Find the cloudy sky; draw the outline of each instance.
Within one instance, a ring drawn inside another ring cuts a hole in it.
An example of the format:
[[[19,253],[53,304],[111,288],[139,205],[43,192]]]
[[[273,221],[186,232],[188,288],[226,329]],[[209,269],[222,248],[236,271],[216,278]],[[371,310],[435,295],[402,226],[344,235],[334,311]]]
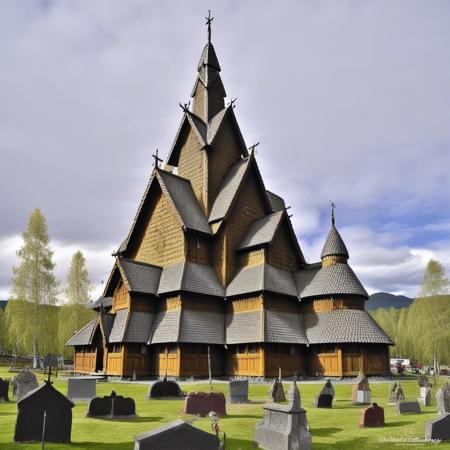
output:
[[[203,17],[209,8],[214,11],[213,40],[222,68],[222,78],[229,97],[237,99],[235,111],[247,144],[261,142],[257,156],[267,188],[283,196],[292,208],[294,226],[307,260],[317,262],[329,224],[329,199],[337,203],[337,224],[350,250],[350,262],[370,292],[385,291],[413,296],[417,294],[424,268],[430,256],[437,258],[450,270],[450,1],[209,1],[173,2],[140,0],[30,1],[2,0],[0,12],[0,298],[8,298],[16,252],[30,212],[38,205],[47,217],[59,276],[64,284],[71,255],[77,248],[85,252],[96,296],[113,263],[112,252],[126,236],[152,168],[152,154],[156,148],[166,157],[182,116],[178,103],[187,101],[196,75],[196,65],[207,35]]]

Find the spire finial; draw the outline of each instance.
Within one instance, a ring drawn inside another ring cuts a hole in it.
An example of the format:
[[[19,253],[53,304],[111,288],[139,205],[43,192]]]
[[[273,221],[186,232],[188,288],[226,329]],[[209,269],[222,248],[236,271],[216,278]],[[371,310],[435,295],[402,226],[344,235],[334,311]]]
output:
[[[214,18],[215,17],[211,17],[211,10],[208,10],[208,17],[205,17],[206,21],[206,24],[208,28],[208,43],[211,42],[211,24]]]
[[[330,199],[331,209],[331,219],[332,225],[334,228],[335,224],[335,214],[334,212],[336,207],[335,203],[333,203]]]
[[[154,166],[155,168],[159,168],[159,163],[164,161],[160,158],[159,159],[158,153],[158,149],[156,149],[156,154],[154,154],[152,155],[154,159]]]

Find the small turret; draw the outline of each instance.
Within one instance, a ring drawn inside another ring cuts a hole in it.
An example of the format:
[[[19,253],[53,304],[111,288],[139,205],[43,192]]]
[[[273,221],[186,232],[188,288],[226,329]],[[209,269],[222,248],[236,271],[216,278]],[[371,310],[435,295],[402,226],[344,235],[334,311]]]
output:
[[[332,212],[331,213],[331,227],[321,253],[322,267],[328,267],[337,263],[342,263],[347,264],[347,260],[349,259],[349,254],[345,244],[341,236],[335,226],[335,215],[334,211],[335,207],[334,203],[331,203]]]

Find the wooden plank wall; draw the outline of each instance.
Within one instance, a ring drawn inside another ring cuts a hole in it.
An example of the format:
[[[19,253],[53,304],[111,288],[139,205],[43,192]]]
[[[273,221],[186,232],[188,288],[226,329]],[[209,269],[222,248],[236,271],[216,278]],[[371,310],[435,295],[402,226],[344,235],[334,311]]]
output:
[[[208,151],[208,187],[209,205],[212,206],[224,177],[231,165],[239,161],[241,152],[239,148],[239,144],[233,127],[231,123],[230,116],[228,116],[218,132],[212,149]]]
[[[287,226],[284,222],[280,227],[277,234],[268,249],[268,263],[282,270],[293,272],[298,271],[299,269],[297,258],[293,250],[290,234],[288,230]]]
[[[178,172],[179,176],[190,180],[192,187],[201,207],[206,214],[207,211],[207,196],[206,192],[207,184],[207,167],[206,154],[196,135],[194,130],[190,126],[186,141],[181,148],[178,166]]]
[[[132,259],[164,267],[175,263],[184,260],[185,254],[185,242],[184,233],[168,199],[162,195],[160,189],[155,199],[156,205],[143,234],[140,244],[135,254]]]

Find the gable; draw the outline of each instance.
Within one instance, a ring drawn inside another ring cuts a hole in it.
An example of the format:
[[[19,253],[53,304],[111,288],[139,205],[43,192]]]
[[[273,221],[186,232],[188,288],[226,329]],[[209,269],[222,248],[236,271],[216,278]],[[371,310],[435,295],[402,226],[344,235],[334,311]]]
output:
[[[150,208],[148,220],[141,233],[140,240],[135,252],[131,258],[147,263],[163,267],[184,259],[184,254],[185,244],[184,233],[170,203],[169,199],[163,195],[159,187],[152,197],[153,202]]]
[[[229,210],[223,233],[225,239],[223,264],[225,265],[225,282],[228,283],[239,267],[239,256],[237,252],[239,245],[253,221],[264,216],[269,212],[265,195],[265,190],[261,180],[256,166],[252,165],[246,175],[242,185],[232,205]]]
[[[275,267],[285,271],[295,272],[299,270],[300,264],[304,263],[303,259],[303,255],[298,253],[299,251],[298,243],[296,237],[292,234],[286,221],[287,217],[280,225],[274,238],[268,249],[268,262]]]

